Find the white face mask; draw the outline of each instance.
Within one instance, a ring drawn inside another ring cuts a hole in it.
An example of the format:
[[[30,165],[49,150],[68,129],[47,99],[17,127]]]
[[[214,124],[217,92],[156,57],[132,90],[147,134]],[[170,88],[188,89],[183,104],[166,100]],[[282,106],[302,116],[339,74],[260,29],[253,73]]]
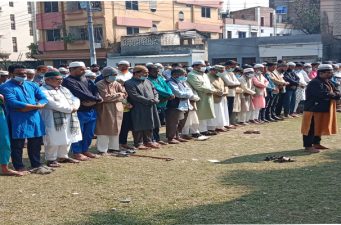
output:
[[[206,71],[206,67],[201,67],[200,70],[201,72],[205,72]]]

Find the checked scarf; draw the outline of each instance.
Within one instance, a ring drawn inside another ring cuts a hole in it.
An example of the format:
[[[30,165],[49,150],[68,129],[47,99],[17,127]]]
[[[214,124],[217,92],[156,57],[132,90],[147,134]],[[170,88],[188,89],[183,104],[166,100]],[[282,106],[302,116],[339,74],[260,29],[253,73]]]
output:
[[[65,113],[53,110],[53,114],[54,124],[57,131],[61,130],[62,128],[65,129],[67,124],[66,115]],[[71,113],[71,124],[70,122],[71,134],[75,135],[79,134],[80,128],[80,126],[78,118],[76,113]],[[64,87],[61,86],[59,89],[65,97],[71,106],[74,106],[71,93]],[[46,84],[42,85],[47,89],[50,96],[54,98],[55,101],[60,101],[60,99],[58,96],[57,92],[51,91],[50,90],[55,90],[54,88]]]

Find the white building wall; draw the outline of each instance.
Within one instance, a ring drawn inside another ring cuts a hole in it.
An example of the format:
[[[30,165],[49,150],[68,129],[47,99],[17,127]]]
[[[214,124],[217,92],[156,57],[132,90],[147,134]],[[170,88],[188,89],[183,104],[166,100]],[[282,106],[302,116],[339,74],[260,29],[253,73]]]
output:
[[[267,45],[259,45],[259,57],[262,58],[271,58],[276,56],[277,60],[282,59],[286,59],[287,57],[291,57],[297,61],[315,61],[317,57],[318,58],[321,59],[323,53],[322,49],[323,49],[322,43],[297,43],[295,44],[279,44],[275,45],[271,44]]]
[[[252,33],[256,33],[258,38],[259,37],[282,36],[291,35],[296,35],[303,34],[303,32],[296,30],[283,28],[267,27],[259,27],[255,25],[248,25],[230,24],[226,24],[225,26],[224,35],[225,33],[224,38],[228,38],[228,31],[232,31],[232,35],[231,38],[239,38],[239,32],[246,32],[246,38],[252,37],[251,35]]]
[[[26,53],[30,51],[26,48],[34,41],[33,36],[30,35],[29,21],[33,21],[35,3],[30,3],[32,6],[32,14],[28,14],[28,6],[27,1],[13,1],[13,7],[10,7],[8,1],[2,1],[0,5],[1,8],[0,13],[0,52],[5,53],[10,53],[9,60],[14,61],[18,61],[31,60],[26,58]],[[15,21],[16,29],[14,30],[11,29],[11,25],[10,14],[15,14]],[[17,52],[13,52],[13,48],[12,37],[17,37]],[[35,26],[37,25],[33,24],[33,32],[36,32]]]

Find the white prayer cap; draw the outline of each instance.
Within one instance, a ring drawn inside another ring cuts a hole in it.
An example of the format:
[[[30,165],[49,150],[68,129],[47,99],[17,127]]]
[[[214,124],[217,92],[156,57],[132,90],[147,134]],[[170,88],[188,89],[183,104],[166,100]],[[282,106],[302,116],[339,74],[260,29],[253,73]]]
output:
[[[118,70],[112,67],[108,66],[108,67],[103,68],[102,73],[103,77],[106,77],[111,76],[116,74],[116,75],[118,74]]]
[[[287,66],[295,66],[297,65],[293,62],[289,62],[288,61]]]
[[[160,63],[155,63],[154,65],[160,68],[161,68],[165,67]]]
[[[254,69],[252,68],[245,68],[243,71],[243,73],[247,73],[254,72]]]
[[[8,71],[0,71],[0,76],[8,76],[9,75]]]
[[[151,62],[147,62],[149,63],[146,63],[146,67],[153,65],[155,65]]]
[[[339,65],[338,64],[334,64],[332,65],[334,69],[339,69]]]
[[[188,72],[189,71],[192,71],[193,69],[193,67],[187,67]]]
[[[60,71],[58,72],[69,72],[68,69],[64,68],[65,67],[61,67],[57,69]]]
[[[257,69],[264,68],[264,65],[262,64],[255,64],[254,67],[254,69]]]
[[[125,65],[130,66],[130,63],[128,61],[124,60],[121,61],[117,64],[120,65]]]
[[[35,69],[26,69],[26,72],[32,74],[34,74],[36,72]]]
[[[87,77],[96,77],[97,75],[93,72],[90,70],[85,70],[85,74],[83,74]]]
[[[341,78],[341,73],[340,72],[336,72],[334,75],[334,77],[339,78]]]
[[[84,63],[85,62],[77,61],[73,61],[75,62],[71,62],[69,65],[69,68],[78,67],[86,67]]]
[[[328,64],[320,64],[318,67],[318,71],[322,71],[333,70],[333,69],[332,65]]]
[[[204,61],[202,60],[196,60],[198,61],[194,61],[192,64],[193,66],[196,65],[206,65]]]
[[[304,66],[305,67],[311,67],[313,66],[309,63],[305,63]]]
[[[226,68],[224,66],[220,65],[216,65],[215,64],[214,69],[220,70],[224,70]]]

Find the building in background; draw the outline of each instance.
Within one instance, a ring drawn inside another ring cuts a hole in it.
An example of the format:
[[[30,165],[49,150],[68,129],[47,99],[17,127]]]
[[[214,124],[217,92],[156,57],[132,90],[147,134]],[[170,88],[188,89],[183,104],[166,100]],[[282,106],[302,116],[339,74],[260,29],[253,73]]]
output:
[[[275,18],[276,18],[276,12],[274,9],[266,7],[255,7],[251,8],[230,12],[229,18],[224,18],[224,28],[223,33],[225,39],[236,38],[262,37],[277,36],[282,36],[295,35],[302,34],[302,32],[291,28],[290,24],[278,23]]]
[[[196,30],[185,30],[183,31],[172,31],[153,33],[148,33],[125,36],[121,36],[121,50],[120,54],[108,54],[107,65],[112,66],[117,66],[118,62],[122,60],[128,60],[132,66],[139,64],[145,64],[149,62],[166,64],[179,63],[186,65],[192,65],[193,61],[202,60],[207,60],[207,38],[202,34]]]
[[[321,22],[321,30],[322,38],[324,49],[323,48],[324,56],[324,60],[333,60],[341,62],[341,25],[340,21],[341,15],[341,1],[337,0],[320,0]]]
[[[295,18],[295,10],[294,6],[295,2],[292,0],[269,0],[269,7],[275,9],[276,13],[276,18],[277,22],[282,23],[290,23],[291,18]]]
[[[241,64],[245,64],[260,63],[265,61],[272,62],[276,62],[277,60],[313,62],[321,60],[323,55],[322,47],[321,35],[317,34],[313,35],[299,35],[291,36],[269,37],[238,39],[208,40],[208,59],[213,65],[221,62],[225,62],[232,59],[237,61]]]
[[[217,39],[222,37],[222,20],[219,15],[219,9],[221,6],[221,1],[217,0],[209,1],[185,0],[164,1],[149,0],[151,1],[114,1],[92,2],[94,26],[95,43],[98,63],[104,65],[108,54],[120,54],[120,42],[122,36],[151,32],[155,33],[172,30],[183,30],[196,29],[209,38]],[[67,63],[73,60],[81,60],[89,64],[89,47],[87,27],[87,17],[86,10],[82,8],[80,2],[37,2],[37,27],[40,39],[39,44],[39,50],[41,54],[36,56],[48,64],[57,66],[62,63]]]
[[[8,60],[12,62],[19,61],[33,60],[26,57],[26,55],[29,51],[28,46],[33,43],[37,42],[35,19],[35,3],[31,2],[21,1],[2,1],[0,5],[0,61]]]

